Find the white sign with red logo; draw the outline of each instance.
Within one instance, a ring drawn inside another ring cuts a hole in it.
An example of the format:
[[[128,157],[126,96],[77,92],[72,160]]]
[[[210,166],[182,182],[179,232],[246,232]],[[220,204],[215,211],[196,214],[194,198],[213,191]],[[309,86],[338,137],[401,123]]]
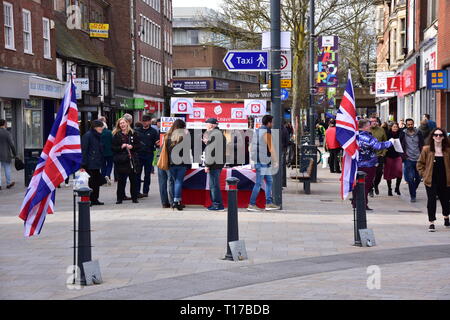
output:
[[[192,114],[193,112],[194,99],[190,98],[171,98],[171,114]]]
[[[259,129],[262,125],[262,118],[260,117],[256,117],[258,118],[254,118],[254,129]]]
[[[233,104],[211,103],[194,103],[193,114],[187,116],[186,125],[187,129],[206,129],[205,121],[210,118],[214,118],[218,121],[220,130],[229,130],[240,129],[244,130],[248,129],[248,121],[242,104]]]
[[[249,100],[245,99],[244,102],[245,114],[249,116],[249,115],[256,116],[262,116],[266,114],[266,107],[267,101],[263,100]]]
[[[397,77],[388,77],[387,80],[387,85],[386,92],[399,92],[401,88],[400,89],[401,81],[401,77],[399,76],[395,76]]]

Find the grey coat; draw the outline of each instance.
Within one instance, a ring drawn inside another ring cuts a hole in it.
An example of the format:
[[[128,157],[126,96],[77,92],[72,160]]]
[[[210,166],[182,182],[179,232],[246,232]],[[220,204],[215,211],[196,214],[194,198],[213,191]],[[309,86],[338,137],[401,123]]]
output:
[[[17,154],[16,151],[15,146],[14,146],[11,134],[4,128],[0,128],[0,161],[10,163],[13,157],[12,158],[12,154],[15,158]]]

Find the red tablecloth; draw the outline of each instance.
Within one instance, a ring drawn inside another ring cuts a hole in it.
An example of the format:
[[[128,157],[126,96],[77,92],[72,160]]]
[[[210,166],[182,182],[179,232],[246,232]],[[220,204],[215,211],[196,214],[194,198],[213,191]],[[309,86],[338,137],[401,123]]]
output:
[[[186,172],[182,193],[182,202],[186,205],[202,205],[208,208],[211,204],[209,187],[206,174],[204,173],[204,169],[191,169]],[[220,178],[220,184],[223,202],[225,207],[227,207],[228,201],[228,193],[226,183],[226,177],[235,176],[240,179],[238,186],[238,208],[247,208],[249,204],[253,186],[254,186],[256,175],[255,170],[240,168],[223,168]],[[256,205],[260,208],[265,208],[265,193],[263,189],[261,189],[257,198]]]

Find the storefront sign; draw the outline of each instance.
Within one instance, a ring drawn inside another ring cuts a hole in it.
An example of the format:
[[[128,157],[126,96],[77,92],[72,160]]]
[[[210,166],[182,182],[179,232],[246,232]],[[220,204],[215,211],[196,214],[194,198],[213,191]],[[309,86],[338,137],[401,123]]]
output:
[[[229,82],[217,80],[214,80],[214,90],[219,91],[228,91],[229,89]]]
[[[392,71],[388,71],[386,72],[376,72],[375,91],[376,89],[375,93],[376,97],[381,97],[379,98],[386,97],[391,97],[395,96],[395,93],[391,92],[387,92],[387,78],[392,77],[396,74]]]
[[[56,81],[48,80],[43,78],[37,77],[29,77],[29,95],[34,96],[47,97],[57,99],[62,99],[64,92],[64,84],[60,82]]]
[[[144,103],[144,109],[148,111],[150,113],[155,113],[159,111],[162,111],[162,103],[160,102],[149,100],[145,100]]]
[[[416,91],[416,64],[413,64],[407,68],[402,74],[402,84],[400,92],[400,96],[403,96]]]
[[[338,83],[337,73],[338,67],[338,36],[324,36],[318,38],[318,48],[319,52],[318,59],[318,67],[317,78],[316,83],[318,87],[337,87]]]
[[[194,99],[190,98],[171,98],[171,114],[192,114],[193,112]]]
[[[209,81],[207,80],[174,80],[173,83],[173,87],[175,88],[179,88],[190,91],[205,91],[209,90]]]
[[[421,83],[421,87],[426,87],[427,85],[427,71],[431,70],[435,70],[437,67],[437,58],[436,54],[437,50],[436,45],[432,46],[426,50],[424,50],[422,55],[421,56],[421,77],[420,81]]]
[[[209,118],[216,118],[219,124],[219,128],[224,130],[241,129],[243,130],[248,129],[248,122],[244,110],[244,104],[231,104],[209,103],[194,103],[193,113],[187,116],[186,120],[187,128],[190,129],[206,129],[205,121]]]
[[[77,78],[73,80],[73,81],[77,89],[78,90],[85,91],[89,91],[89,78]]]
[[[444,90],[449,89],[448,75],[448,71],[446,70],[431,70],[427,72],[427,89],[436,90]]]
[[[89,23],[90,35],[90,37],[97,38],[108,38],[109,26],[109,24],[91,23]]]
[[[399,92],[401,88],[401,77],[399,76],[395,76],[397,77],[388,77],[387,80],[387,87],[386,92]]]

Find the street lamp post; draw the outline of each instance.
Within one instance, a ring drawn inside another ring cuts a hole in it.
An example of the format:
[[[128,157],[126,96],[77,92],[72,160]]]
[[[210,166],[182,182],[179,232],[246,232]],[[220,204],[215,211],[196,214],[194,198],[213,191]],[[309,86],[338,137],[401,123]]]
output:
[[[314,67],[315,66],[314,61],[314,49],[315,33],[315,29],[314,25],[315,23],[314,19],[315,11],[315,0],[310,0],[310,9],[309,26],[310,32],[309,55],[310,63],[309,84],[310,88],[309,105],[309,127],[311,140],[310,141],[310,145],[315,145],[315,131],[314,110],[314,93],[315,89],[314,76],[315,72]]]

